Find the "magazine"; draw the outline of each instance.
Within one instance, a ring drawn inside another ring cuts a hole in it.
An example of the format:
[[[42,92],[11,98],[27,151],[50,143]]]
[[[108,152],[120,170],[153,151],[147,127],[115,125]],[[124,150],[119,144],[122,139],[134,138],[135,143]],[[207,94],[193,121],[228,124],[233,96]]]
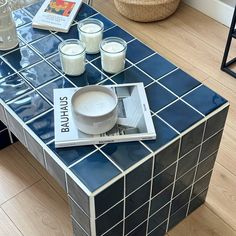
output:
[[[63,32],[67,33],[68,32],[73,21],[78,12],[79,9],[82,3],[82,0],[45,0],[41,7],[38,11],[34,17],[32,21],[32,26],[35,28],[50,30],[55,31]]]
[[[97,135],[91,135],[83,133],[76,128],[72,115],[71,104],[71,96],[80,88],[72,88],[54,89],[54,111],[55,133],[55,147],[59,148],[60,147],[77,146],[118,142],[124,142],[142,140],[156,139],[156,135],[147,100],[143,83],[131,83],[133,84],[112,85],[106,86],[114,91],[118,98],[118,119],[116,125],[109,131],[105,133]],[[61,99],[63,96],[63,105]]]

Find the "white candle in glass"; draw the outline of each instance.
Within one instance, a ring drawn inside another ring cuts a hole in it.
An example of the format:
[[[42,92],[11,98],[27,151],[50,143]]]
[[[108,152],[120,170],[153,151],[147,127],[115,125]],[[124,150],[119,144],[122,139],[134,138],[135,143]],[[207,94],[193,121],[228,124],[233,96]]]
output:
[[[99,46],[103,36],[103,32],[104,26],[102,22],[96,19],[88,19],[81,21],[78,23],[78,27],[79,37],[80,41],[84,42],[86,46],[86,53],[91,54],[95,54],[99,52]]]
[[[78,40],[74,39],[70,39],[62,42],[59,46],[60,57],[62,68],[65,74],[73,76],[77,76],[82,74],[85,70],[85,63],[86,65],[85,56],[85,45],[81,42]]]
[[[122,39],[115,37],[111,37],[104,39],[101,43],[100,47],[101,55],[101,59],[102,69],[106,72],[113,74],[117,73],[121,71],[125,68],[125,61],[126,55],[127,43]]]

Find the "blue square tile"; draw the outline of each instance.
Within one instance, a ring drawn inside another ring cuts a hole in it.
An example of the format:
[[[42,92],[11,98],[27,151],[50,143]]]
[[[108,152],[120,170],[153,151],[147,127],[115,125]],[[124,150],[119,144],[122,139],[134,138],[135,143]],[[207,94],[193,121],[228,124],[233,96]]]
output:
[[[203,117],[202,115],[201,115],[189,106],[183,102],[179,100],[178,101],[161,111],[158,115],[167,122],[173,127],[180,132],[182,132],[193,125],[197,122],[204,118]]]
[[[104,75],[105,74],[109,76],[113,75],[104,71],[103,70],[102,68],[101,61],[101,57],[100,57],[98,58],[97,59],[92,61],[92,64],[96,66],[99,70],[103,71]],[[127,60],[125,63],[125,69],[131,66],[131,65]]]
[[[205,115],[207,115],[221,106],[227,102],[225,99],[212,90],[211,90],[205,86],[201,86],[187,95],[183,97],[183,99],[199,111]]]
[[[12,75],[2,79],[0,79],[0,97],[2,100],[6,102],[19,96],[31,90],[32,89],[18,74],[14,74]]]
[[[91,16],[97,13],[97,11],[96,11],[92,8],[86,4],[84,3],[82,3],[82,6],[81,6],[77,15],[75,18],[75,21],[79,21]]]
[[[156,54],[141,62],[136,66],[138,66],[144,71],[148,74],[154,79],[157,79],[161,77],[170,72],[176,68],[176,66],[172,64],[168,61],[159,55],[157,54]]]
[[[18,41],[19,43],[16,47],[9,50],[0,51],[0,56],[2,56],[6,54],[16,50],[19,49],[21,49],[19,48],[25,45],[25,44],[21,39],[20,40],[18,36]]]
[[[176,164],[173,164],[167,169],[163,172],[154,178],[153,181],[152,196],[154,196],[170,185],[172,182],[173,184],[175,174],[176,166]]]
[[[115,24],[109,20],[109,19],[104,16],[100,14],[96,14],[96,15],[91,18],[93,18],[97,19],[103,22],[104,26],[104,31],[114,26]]]
[[[47,59],[49,63],[50,63],[54,66],[57,67],[55,68],[62,72],[62,68],[59,54],[56,54],[51,57]]]
[[[40,63],[33,66],[22,71],[21,70],[21,75],[23,75],[25,79],[35,87],[37,87],[59,76],[59,73],[56,71],[48,64],[44,61],[40,62]]]
[[[108,230],[120,221],[122,220],[123,216],[123,202],[121,202],[103,215],[97,219],[96,220],[96,235],[99,236],[106,232]]]
[[[66,78],[62,77],[60,77],[60,78],[48,84],[40,89],[39,90],[49,101],[53,103],[53,91],[54,89],[65,88],[70,88],[74,87]]]
[[[171,185],[159,194],[154,197],[151,202],[151,204],[150,215],[151,215],[160,209],[169,202],[170,202],[172,194],[173,185]]]
[[[172,144],[164,149],[155,156],[154,171],[154,176],[155,176],[161,172],[166,168],[172,164],[176,161],[177,161],[179,146],[179,139]]]
[[[103,86],[108,85],[114,85],[115,83],[109,79],[108,79],[103,82],[98,84],[103,85],[105,85]]]
[[[26,42],[29,43],[36,40],[46,36],[47,35],[51,34],[49,33],[51,32],[39,29],[32,28],[32,25],[30,24],[28,25],[26,25],[19,28],[17,28],[18,35]]]
[[[77,25],[72,25],[74,26],[71,26],[68,32],[69,33],[58,32],[57,34],[62,40],[73,39],[78,39],[79,36],[78,33]]]
[[[167,90],[160,85],[156,83],[152,84],[146,88],[145,88],[150,108],[153,112],[156,112],[165,106],[177,99],[177,97],[172,94]]]
[[[13,67],[18,71],[41,60],[41,58],[32,50],[29,47],[25,46],[17,50],[3,56],[12,66]]]
[[[151,179],[152,169],[153,158],[151,158],[145,162],[135,169],[127,174],[126,177],[126,195],[128,195],[132,192],[150,179]]]
[[[179,69],[177,70],[161,79],[159,82],[164,85],[169,89],[175,93],[176,95],[181,96],[190,91],[202,83],[196,80],[192,77],[183,71]]]
[[[192,212],[198,208],[203,204],[204,204],[207,194],[207,190],[204,191],[195,198],[192,200],[191,200],[189,208],[188,215],[192,213]]]
[[[58,157],[66,166],[69,166],[83,158],[87,155],[95,150],[95,147],[92,145],[85,146],[71,147],[59,148],[55,148],[55,144],[54,142],[49,145],[50,148]]]
[[[44,1],[45,0],[39,0],[41,1],[37,1],[37,3],[31,5],[25,8],[32,16],[36,16],[35,15],[38,11]]]
[[[136,210],[142,205],[149,200],[150,196],[151,181],[150,181],[143,186],[134,192],[126,198],[126,208],[125,213],[126,217]]]
[[[104,36],[103,36],[104,38],[111,37],[117,37],[121,38],[127,42],[132,41],[130,40],[134,39],[133,36],[132,36],[128,33],[119,27],[117,26],[115,26],[115,27],[104,32]]]
[[[91,85],[96,84],[106,79],[108,77],[91,65],[90,64],[86,64],[86,69],[85,71],[82,75],[78,76],[66,76],[69,80],[77,86],[80,87],[88,85]]]
[[[14,21],[16,25],[16,27],[18,27],[31,22],[32,20],[30,16],[25,13],[22,9],[18,9],[18,10],[12,12],[12,14]]]
[[[144,44],[137,40],[131,41],[133,42],[128,43],[127,48],[127,57],[132,63],[136,63],[141,60],[154,53],[155,52]]]
[[[124,198],[124,178],[121,178],[110,186],[95,196],[95,207],[96,217],[98,217],[107,210],[120,201]]]
[[[142,82],[144,85],[145,86],[154,81],[138,69],[136,67],[132,67],[118,74],[113,77],[112,76],[112,80],[119,84],[128,83],[137,83]]]
[[[9,105],[20,118],[25,122],[29,120],[46,111],[52,107],[36,92],[33,92],[29,94],[9,104]]]
[[[57,52],[58,52],[58,46],[61,42],[58,38],[53,35],[50,35],[40,40],[33,43],[32,45],[42,56],[47,57]]]
[[[144,158],[145,157],[151,153],[140,143],[138,142],[129,142],[127,143],[115,143],[109,144],[102,148],[102,151],[106,153],[118,166],[124,170],[128,169],[128,168]]]
[[[167,221],[167,220],[164,222],[149,234],[148,236],[162,236],[166,235]]]
[[[51,111],[29,123],[28,125],[32,130],[43,142],[47,143],[53,139],[54,137],[54,116],[53,111]]]
[[[110,236],[119,235],[123,235],[123,222],[120,223],[109,231],[102,236]]]
[[[1,66],[0,75],[0,79],[4,77],[8,76],[14,73],[13,69],[9,66],[1,59],[0,60],[0,68]]]
[[[145,222],[143,223],[134,230],[129,234],[127,235],[132,236],[142,236],[146,235],[147,225],[147,221],[143,221]]]
[[[12,144],[11,143],[11,142],[8,130],[6,128],[4,131],[0,131],[0,141],[1,139],[0,146],[0,150]]]
[[[76,176],[82,181],[89,190],[93,192],[94,191],[100,187],[119,174],[121,172],[99,151],[97,151],[86,158],[71,168],[71,169]]]
[[[125,235],[129,233],[130,231],[134,229],[140,224],[146,220],[148,216],[148,213],[149,203],[147,203],[138,210],[132,214],[127,218],[125,220]]]
[[[157,136],[156,140],[144,141],[143,142],[150,148],[154,151],[165,145],[176,137],[178,136],[178,134],[166,124],[161,120],[155,116],[153,116],[153,121],[155,129]]]
[[[86,54],[86,59],[89,61],[91,61],[96,59],[100,57],[100,51],[99,53],[93,54]]]
[[[150,217],[149,221],[149,225],[148,232],[152,231],[155,227],[159,225],[167,219],[168,217],[169,212],[170,204],[168,204],[152,216]]]

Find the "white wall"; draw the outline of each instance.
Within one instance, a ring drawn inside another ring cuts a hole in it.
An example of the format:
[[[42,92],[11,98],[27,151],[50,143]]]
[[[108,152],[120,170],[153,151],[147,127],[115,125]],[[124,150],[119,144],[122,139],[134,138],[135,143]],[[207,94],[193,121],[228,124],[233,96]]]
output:
[[[207,15],[213,18],[223,24],[227,26],[230,26],[234,9],[234,8],[236,1],[234,0],[183,0],[189,5],[197,9]]]

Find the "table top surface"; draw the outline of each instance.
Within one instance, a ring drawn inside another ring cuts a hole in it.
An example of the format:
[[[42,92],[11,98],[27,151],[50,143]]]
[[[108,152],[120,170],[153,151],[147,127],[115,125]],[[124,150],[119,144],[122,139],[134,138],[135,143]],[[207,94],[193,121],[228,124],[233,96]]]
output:
[[[81,8],[68,34],[33,29],[31,25],[32,18],[40,7],[41,1],[23,9],[17,10],[13,14],[17,27],[17,31],[20,43],[18,48],[8,51],[0,51],[0,97],[4,103],[8,105],[27,127],[33,131],[40,140],[55,153],[57,158],[83,183],[90,192],[95,191],[118,175],[132,167],[148,156],[156,152],[161,148],[185,132],[195,124],[204,119],[210,114],[228,102],[216,93],[203,85],[134,37],[89,6],[83,3]],[[55,149],[54,138],[53,95],[53,89],[60,88],[78,87],[95,84],[134,83],[143,82],[145,87],[158,139],[149,141],[122,143],[116,143],[101,145]],[[115,75],[108,74],[102,71],[100,54],[87,55],[86,71],[83,75],[75,77],[66,76],[62,71],[58,53],[58,45],[63,39],[78,38],[77,22],[88,17],[99,19],[104,23],[105,28],[104,37],[114,36],[123,38],[128,44],[125,70]]]

